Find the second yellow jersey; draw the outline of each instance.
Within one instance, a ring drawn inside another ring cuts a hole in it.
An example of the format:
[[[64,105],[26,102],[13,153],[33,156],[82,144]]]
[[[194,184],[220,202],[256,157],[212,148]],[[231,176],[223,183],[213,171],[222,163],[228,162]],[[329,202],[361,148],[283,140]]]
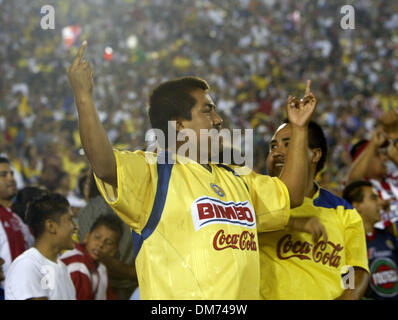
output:
[[[118,214],[132,229],[138,279],[141,299],[258,299],[260,287],[259,252],[257,230],[266,231],[283,229],[288,222],[290,210],[289,196],[285,185],[278,179],[253,173],[240,177],[232,168],[222,165],[211,165],[211,172],[196,162],[184,158],[186,162],[176,161],[164,164],[147,162],[148,153],[140,151],[132,152],[115,150],[118,183],[117,190],[96,178],[100,190],[106,200]]]
[[[343,293],[344,287],[341,274],[347,272],[348,267],[361,267],[369,272],[366,245],[365,233],[361,217],[347,202],[321,187],[312,198],[304,198],[304,202],[301,206],[291,210],[291,217],[317,217],[325,227],[329,238],[326,243],[322,237],[316,244],[312,240],[312,235],[302,232],[285,230],[259,234],[260,250],[261,286],[261,299],[282,300],[314,300],[335,299]]]

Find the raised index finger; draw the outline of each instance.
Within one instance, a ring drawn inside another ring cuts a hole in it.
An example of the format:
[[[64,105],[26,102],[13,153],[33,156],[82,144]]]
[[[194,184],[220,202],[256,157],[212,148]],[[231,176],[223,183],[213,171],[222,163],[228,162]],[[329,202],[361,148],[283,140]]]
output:
[[[84,54],[86,46],[87,46],[87,42],[85,39],[82,44],[78,51],[72,64],[72,67],[76,67],[80,62]]]
[[[305,96],[309,95],[311,91],[311,80],[307,80],[307,83],[305,92]]]

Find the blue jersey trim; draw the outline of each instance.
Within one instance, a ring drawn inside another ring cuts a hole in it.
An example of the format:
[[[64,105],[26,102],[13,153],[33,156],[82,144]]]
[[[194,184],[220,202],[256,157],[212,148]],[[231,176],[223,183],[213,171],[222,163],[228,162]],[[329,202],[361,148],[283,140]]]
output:
[[[166,161],[158,161],[157,168],[158,176],[158,180],[156,194],[154,202],[150,216],[147,222],[140,235],[133,230],[132,232],[134,253],[134,259],[136,258],[140,250],[144,240],[146,240],[153,232],[157,226],[159,222],[162,215],[168,191],[169,183],[173,166],[173,163],[168,163],[168,152],[164,152],[164,156],[159,155],[158,159],[162,159]]]
[[[234,175],[242,179],[243,183],[245,184],[246,188],[248,191],[249,193],[249,189],[247,185],[243,179],[231,168],[223,164],[217,164],[217,166],[225,169],[228,171],[232,172]]]
[[[196,203],[203,200],[209,200],[215,202],[217,202],[224,205],[232,205],[230,204],[237,205],[245,205],[250,202],[249,201],[241,202],[237,203],[233,201],[228,202],[224,202],[220,200],[206,196],[203,196],[195,201],[195,203]]]
[[[343,206],[345,210],[346,209],[353,209],[353,207],[345,200],[322,188],[321,187],[319,191],[319,195],[313,202],[314,206],[332,209],[336,209],[339,206]]]

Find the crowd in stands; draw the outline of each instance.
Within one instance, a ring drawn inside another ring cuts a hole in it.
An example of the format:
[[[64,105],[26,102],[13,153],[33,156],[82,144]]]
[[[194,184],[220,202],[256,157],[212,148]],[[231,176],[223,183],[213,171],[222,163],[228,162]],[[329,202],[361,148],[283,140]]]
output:
[[[1,69],[0,90],[0,139],[2,150],[11,160],[23,178],[19,185],[41,182],[51,188],[60,188],[62,192],[76,191],[78,175],[87,164],[79,152],[81,147],[78,134],[73,95],[67,80],[65,69],[70,63],[82,38],[88,40],[87,59],[94,65],[96,105],[113,144],[131,150],[145,147],[145,132],[149,127],[146,115],[146,106],[149,90],[163,80],[190,74],[205,78],[211,84],[213,98],[224,117],[225,124],[231,128],[254,128],[258,154],[264,152],[271,134],[281,119],[288,92],[303,92],[306,79],[312,79],[312,88],[319,102],[316,118],[325,128],[331,153],[322,179],[334,190],[338,190],[350,163],[349,150],[354,143],[363,138],[368,138],[377,118],[386,110],[396,107],[397,101],[392,94],[398,87],[398,78],[393,71],[398,62],[397,49],[398,5],[391,1],[356,1],[355,6],[355,30],[343,30],[340,25],[342,1],[276,1],[272,0],[198,1],[177,0],[159,1],[118,0],[113,2],[88,0],[75,3],[53,3],[55,11],[55,30],[40,29],[40,7],[52,1],[1,1],[2,30],[0,38],[3,44],[0,50]],[[80,25],[82,30],[74,46],[66,47],[62,37],[62,28],[70,25]],[[112,61],[104,60],[104,48],[110,45],[114,51]],[[131,35],[136,37],[135,47],[127,44]]]

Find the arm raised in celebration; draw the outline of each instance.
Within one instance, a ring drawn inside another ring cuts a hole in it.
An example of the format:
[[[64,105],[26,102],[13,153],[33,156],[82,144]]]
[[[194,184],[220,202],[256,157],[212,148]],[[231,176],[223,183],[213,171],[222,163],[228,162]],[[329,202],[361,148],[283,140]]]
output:
[[[102,180],[117,188],[117,179],[116,162],[112,146],[107,136],[107,134],[100,120],[94,104],[93,95],[93,70],[91,64],[87,61],[83,60],[84,53],[87,46],[87,41],[84,41],[79,50],[71,66],[67,69],[67,73],[69,81],[73,90],[78,113],[79,131],[83,148],[91,166],[95,174]]]
[[[312,82],[308,79],[304,98],[299,100],[289,96],[287,104],[287,109],[288,119],[292,129],[292,133],[289,145],[289,151],[288,151],[284,167],[281,173],[280,178],[286,186],[289,192],[291,208],[293,208],[301,205],[304,199],[307,183],[309,169],[308,162],[308,124],[316,107],[317,101],[310,88]]]

